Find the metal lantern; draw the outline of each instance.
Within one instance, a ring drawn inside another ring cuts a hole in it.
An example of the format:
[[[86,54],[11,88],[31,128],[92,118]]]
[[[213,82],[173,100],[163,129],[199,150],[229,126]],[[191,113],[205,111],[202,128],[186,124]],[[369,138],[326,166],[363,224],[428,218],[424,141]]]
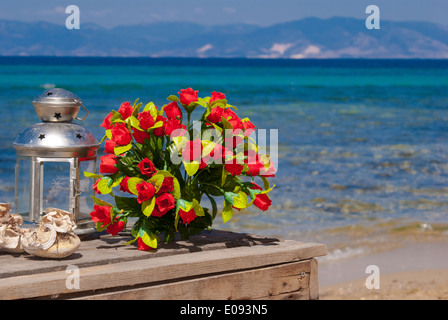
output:
[[[71,121],[76,120],[84,120],[90,112],[83,105],[79,97],[64,89],[54,88],[44,92],[33,100],[33,104],[38,115],[42,122],[31,126],[20,133],[14,143],[17,154],[17,160],[15,172],[15,211],[23,216],[25,222],[38,225],[47,208],[56,208],[68,211],[74,215],[78,227],[75,231],[79,234],[88,234],[96,231],[89,215],[93,208],[91,181],[83,175],[83,171],[96,172],[96,161],[99,144],[91,132],[85,128]],[[85,116],[81,118],[77,117],[81,107],[86,111]]]

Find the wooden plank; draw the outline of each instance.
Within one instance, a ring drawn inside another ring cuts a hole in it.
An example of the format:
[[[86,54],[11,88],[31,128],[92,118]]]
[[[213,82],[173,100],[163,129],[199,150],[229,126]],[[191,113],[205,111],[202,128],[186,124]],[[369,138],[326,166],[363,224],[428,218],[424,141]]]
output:
[[[282,241],[277,243],[270,243],[262,244],[251,247],[238,247],[196,252],[180,255],[171,255],[163,256],[153,259],[142,259],[80,268],[80,289],[69,289],[65,286],[68,275],[65,271],[59,271],[17,276],[0,279],[0,299],[18,299],[48,296],[111,288],[117,288],[161,281],[171,281],[191,277],[195,277],[218,273],[263,267],[308,259],[326,254],[326,246],[321,244],[302,243],[293,241]]]
[[[167,244],[162,243],[157,251],[153,252],[145,252],[137,250],[135,245],[126,246],[122,245],[133,238],[130,233],[124,232],[116,237],[105,235],[97,236],[90,240],[83,240],[78,251],[68,258],[59,260],[49,259],[44,259],[26,254],[18,254],[0,253],[0,279],[14,276],[36,274],[53,271],[64,271],[68,265],[72,264],[78,266],[79,268],[128,261],[144,260],[148,259],[206,251],[237,247],[249,247],[271,243],[281,243],[282,241],[276,238],[259,236],[250,234],[237,233],[218,230],[211,230],[192,237],[187,241],[177,241]]]
[[[310,266],[311,270],[310,274],[309,297],[310,300],[317,300],[319,299],[319,295],[318,274],[318,263],[316,259],[311,259],[310,262]]]
[[[296,262],[281,265],[231,273],[211,276],[203,278],[181,281],[178,282],[106,293],[84,296],[79,299],[100,300],[110,300],[114,299],[125,300],[216,300],[267,299],[283,299],[286,297],[293,298],[309,299],[309,286],[311,266],[310,267],[311,259],[306,261]]]

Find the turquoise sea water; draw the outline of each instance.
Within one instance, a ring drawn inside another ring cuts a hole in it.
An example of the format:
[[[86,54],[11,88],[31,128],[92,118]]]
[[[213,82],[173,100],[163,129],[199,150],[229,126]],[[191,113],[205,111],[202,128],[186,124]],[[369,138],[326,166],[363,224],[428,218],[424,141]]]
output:
[[[273,204],[267,214],[252,210],[245,214],[235,214],[231,221],[223,226],[218,219],[215,225],[237,231],[247,231],[293,238],[301,232],[387,219],[412,219],[429,222],[448,222],[448,61],[426,60],[326,60],[164,59],[74,58],[5,58],[0,58],[0,108],[1,112],[0,151],[0,202],[13,202],[15,151],[12,146],[15,137],[25,128],[39,121],[31,102],[36,95],[53,86],[64,88],[77,94],[92,113],[81,125],[88,127],[100,140],[104,133],[99,125],[111,109],[118,109],[121,102],[139,100],[162,106],[170,94],[175,94],[182,88],[193,87],[203,97],[213,91],[225,92],[230,103],[237,106],[241,117],[249,117],[258,128],[279,130],[279,154],[278,173],[273,182],[277,186],[271,194]]]

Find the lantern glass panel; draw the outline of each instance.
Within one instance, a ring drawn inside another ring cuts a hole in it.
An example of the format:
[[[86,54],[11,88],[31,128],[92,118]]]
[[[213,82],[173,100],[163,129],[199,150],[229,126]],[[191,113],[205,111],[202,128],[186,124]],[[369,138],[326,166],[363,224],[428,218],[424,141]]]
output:
[[[19,213],[25,220],[30,221],[30,199],[31,167],[31,162],[29,158],[18,157],[16,165],[15,182],[15,203],[16,213]]]
[[[90,214],[93,210],[94,204],[93,200],[91,196],[95,194],[92,188],[92,179],[85,177],[84,172],[96,173],[96,158],[91,159],[81,158],[79,161],[79,180],[78,199],[79,203],[78,224],[82,227],[83,222],[85,223],[92,224],[92,222]]]
[[[43,170],[43,195],[42,208],[41,212],[44,213],[47,208],[51,207],[61,209],[66,211],[70,211],[70,163],[66,162],[42,162]]]

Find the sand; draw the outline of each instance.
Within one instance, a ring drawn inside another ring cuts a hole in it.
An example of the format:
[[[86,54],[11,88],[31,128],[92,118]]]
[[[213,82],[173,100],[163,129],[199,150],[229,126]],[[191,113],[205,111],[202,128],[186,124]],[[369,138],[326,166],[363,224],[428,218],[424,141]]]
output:
[[[353,240],[345,243],[333,243],[328,245],[329,253],[326,257],[318,258],[320,295],[320,300],[448,300],[448,234],[446,226],[432,226],[416,223],[398,227],[394,223],[378,228],[359,230],[344,230],[344,235],[349,239],[353,235]],[[377,281],[378,289],[373,288],[369,289],[366,285],[372,284],[371,276],[373,275],[371,270],[367,270],[368,266],[373,266],[378,274]],[[375,237],[370,236],[367,241],[361,240],[367,238],[359,235],[370,233],[368,231],[375,229]]]
[[[423,270],[386,274],[380,276],[380,289],[367,289],[365,285],[365,279],[358,280],[330,286],[321,287],[320,292],[320,299],[323,300],[448,300],[448,269],[433,269],[429,270]]]

